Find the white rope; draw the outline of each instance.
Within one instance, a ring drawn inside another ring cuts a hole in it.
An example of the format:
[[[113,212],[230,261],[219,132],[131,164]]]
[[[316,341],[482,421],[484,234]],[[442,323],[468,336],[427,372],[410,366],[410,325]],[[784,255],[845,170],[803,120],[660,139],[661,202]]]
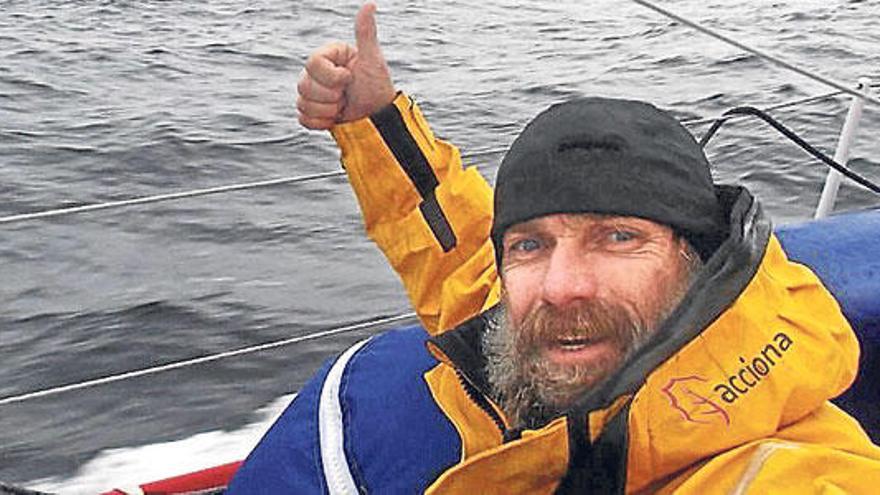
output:
[[[840,95],[842,91],[837,90],[830,92],[796,99],[765,107],[761,110],[768,111],[776,110],[799,105],[819,101]],[[747,117],[743,115],[725,116],[719,115],[715,117],[690,119],[679,122],[686,127],[694,127],[713,123],[720,118],[732,120]],[[497,147],[488,149],[475,153],[462,155],[463,159],[470,159],[477,156],[501,154],[507,151],[507,147]]]
[[[282,178],[249,183],[237,184],[173,193],[102,203],[30,213],[14,215],[0,218],[0,224],[7,224],[38,219],[43,219],[78,213],[82,213],[152,203],[237,191],[324,179],[344,175],[345,171],[339,171],[303,176]]]
[[[800,68],[778,57],[743,44],[724,35],[680,16],[645,0],[630,0],[636,3],[718,39],[738,48],[751,53],[775,64],[856,97],[862,98],[873,103],[880,105],[880,98],[863,94],[841,83],[824,76]]]
[[[818,101],[839,95],[843,92],[839,90],[781,103],[765,107],[762,110],[766,112],[780,109],[792,106]],[[696,126],[714,123],[717,120],[722,118],[728,120],[732,120],[747,117],[746,115],[720,116],[715,117],[694,119],[682,121],[681,124],[685,126]]]
[[[0,225],[17,223],[109,209],[114,209],[146,204],[178,200],[202,196],[261,188],[280,186],[344,176],[345,171],[337,171],[303,176],[287,177],[248,183],[234,184],[202,189],[163,194],[151,196],[65,208],[53,209],[30,213],[17,214],[0,218]],[[494,148],[465,155],[469,158],[494,154],[500,152]],[[501,152],[506,150],[501,148]]]
[[[414,318],[416,314],[411,312],[326,330],[273,342],[243,348],[170,363],[153,367],[121,373],[87,381],[50,388],[7,397],[0,399],[0,406],[23,402],[29,400],[92,387],[124,380],[215,361],[226,358],[259,352],[301,342],[350,332]]]

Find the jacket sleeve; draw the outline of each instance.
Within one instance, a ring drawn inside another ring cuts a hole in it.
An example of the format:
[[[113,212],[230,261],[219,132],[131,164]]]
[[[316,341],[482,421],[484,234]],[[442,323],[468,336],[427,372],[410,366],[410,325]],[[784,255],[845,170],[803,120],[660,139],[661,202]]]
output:
[[[425,328],[433,334],[452,328],[495,303],[498,297],[494,252],[490,238],[492,202],[492,189],[474,167],[463,169],[458,149],[434,136],[418,107],[408,96],[400,93],[392,104],[368,118],[336,126],[331,131],[341,150],[343,163],[363,214],[367,234],[378,245],[402,280],[411,301]]]

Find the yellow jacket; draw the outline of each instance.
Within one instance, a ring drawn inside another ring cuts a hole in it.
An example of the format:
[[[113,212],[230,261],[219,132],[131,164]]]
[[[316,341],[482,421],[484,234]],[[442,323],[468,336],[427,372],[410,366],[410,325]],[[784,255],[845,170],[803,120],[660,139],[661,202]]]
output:
[[[809,269],[788,260],[756,201],[743,188],[725,187],[720,191],[731,221],[731,236],[709,261],[682,304],[647,346],[631,358],[611,380],[584,398],[565,416],[536,431],[516,432],[508,437],[493,424],[507,421],[491,400],[480,407],[461,383],[462,367],[455,355],[482,324],[479,315],[498,303],[499,284],[490,237],[492,190],[474,168],[463,169],[458,149],[436,138],[416,105],[401,93],[392,106],[367,119],[336,126],[331,132],[342,150],[342,160],[364,216],[367,233],[377,243],[400,276],[426,330],[435,335],[428,347],[442,363],[424,374],[431,392],[462,438],[462,461],[445,472],[430,486],[428,493],[674,493],[880,493],[880,447],[874,446],[856,421],[828,401],[850,386],[857,372],[859,345],[838,304]]]

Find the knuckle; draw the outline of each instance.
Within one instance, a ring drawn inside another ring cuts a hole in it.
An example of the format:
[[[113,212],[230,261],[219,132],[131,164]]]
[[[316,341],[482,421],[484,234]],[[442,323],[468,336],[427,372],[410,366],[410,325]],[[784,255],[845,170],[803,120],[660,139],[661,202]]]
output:
[[[329,84],[330,88],[336,90],[340,90],[346,85],[348,81],[349,73],[347,69],[340,68],[337,70],[333,71],[329,78],[330,79]]]
[[[339,54],[344,54],[348,48],[348,44],[344,42],[340,41],[335,41],[325,45],[328,54],[338,55]]]
[[[310,85],[310,78],[304,74],[299,80],[297,84],[297,92],[301,95],[305,94],[309,91]]]
[[[318,69],[320,64],[319,58],[316,54],[312,54],[306,62],[305,67],[305,71],[307,75],[313,76]]]

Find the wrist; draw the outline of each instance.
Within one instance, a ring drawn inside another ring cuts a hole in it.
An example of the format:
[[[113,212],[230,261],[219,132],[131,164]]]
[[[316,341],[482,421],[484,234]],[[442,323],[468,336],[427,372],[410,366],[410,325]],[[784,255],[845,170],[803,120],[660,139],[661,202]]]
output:
[[[401,97],[406,98],[402,90],[394,90],[393,88],[389,95],[385,98],[383,98],[384,103],[378,106],[375,111],[371,112],[370,116],[380,113],[384,110],[391,106],[395,105],[396,100]]]

